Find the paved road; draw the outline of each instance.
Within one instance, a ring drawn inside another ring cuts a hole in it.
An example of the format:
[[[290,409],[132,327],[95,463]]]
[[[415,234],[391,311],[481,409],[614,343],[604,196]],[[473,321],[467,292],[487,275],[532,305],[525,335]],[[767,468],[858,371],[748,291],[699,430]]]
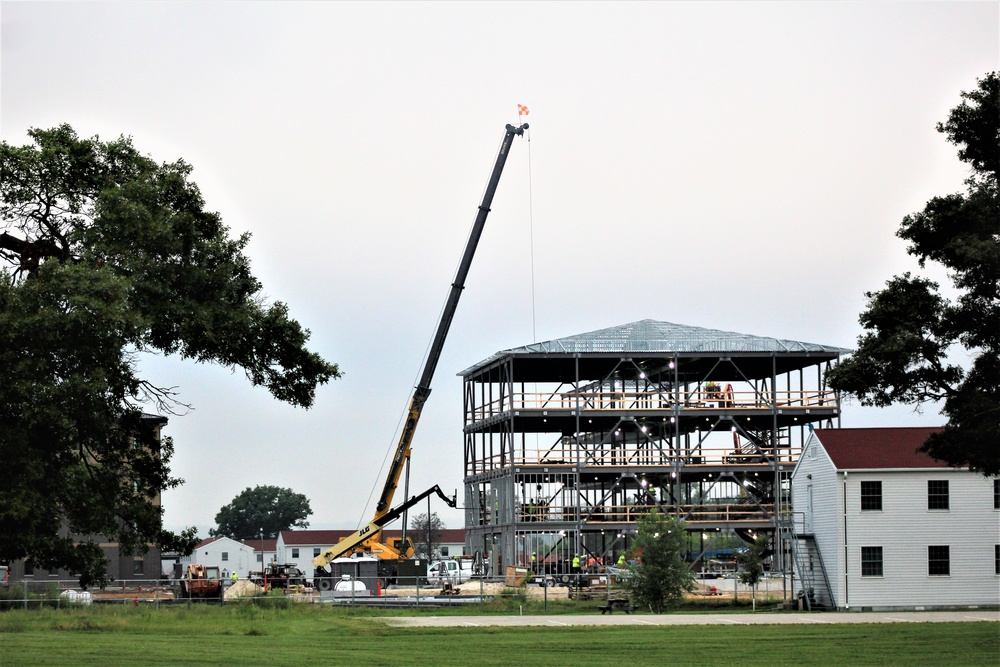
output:
[[[853,612],[726,614],[668,614],[658,615],[617,613],[609,615],[602,614],[545,616],[536,615],[514,616],[464,616],[389,617],[382,619],[390,625],[400,627],[425,627],[566,626],[649,625],[731,625],[792,624],[900,623],[955,622],[980,621],[1000,623],[1000,611],[959,611],[919,612]]]

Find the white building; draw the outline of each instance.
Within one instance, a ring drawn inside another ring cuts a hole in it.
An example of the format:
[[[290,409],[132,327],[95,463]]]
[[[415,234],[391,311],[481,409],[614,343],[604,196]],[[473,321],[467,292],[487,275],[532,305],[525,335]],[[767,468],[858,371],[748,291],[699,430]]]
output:
[[[320,554],[345,536],[352,534],[355,531],[343,530],[284,530],[279,533],[275,548],[275,562],[294,564],[301,570],[311,577],[313,572],[312,559]]]
[[[991,479],[965,469],[955,469],[916,451],[937,428],[856,428],[852,429],[816,429],[807,440],[801,457],[792,474],[792,502],[799,547],[813,542],[827,574],[833,606],[842,610],[954,607],[968,607],[1000,604],[1000,479]]]
[[[188,565],[194,563],[210,566],[218,566],[223,578],[227,579],[235,571],[240,578],[247,578],[250,570],[260,568],[256,563],[255,551],[251,546],[227,537],[211,537],[200,542],[190,556],[179,559],[182,571],[186,571]]]

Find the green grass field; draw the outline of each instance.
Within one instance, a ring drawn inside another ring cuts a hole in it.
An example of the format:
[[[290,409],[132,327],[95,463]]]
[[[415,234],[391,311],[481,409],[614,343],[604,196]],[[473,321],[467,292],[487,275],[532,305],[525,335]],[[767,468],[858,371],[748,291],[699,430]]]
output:
[[[290,609],[268,609],[243,605],[167,608],[95,607],[72,609],[14,610],[0,613],[0,665],[265,665],[459,665],[476,667],[498,665],[546,666],[635,665],[948,665],[1000,665],[1000,625],[987,622],[956,623],[746,626],[426,628],[391,628],[378,620],[385,612],[301,605]]]

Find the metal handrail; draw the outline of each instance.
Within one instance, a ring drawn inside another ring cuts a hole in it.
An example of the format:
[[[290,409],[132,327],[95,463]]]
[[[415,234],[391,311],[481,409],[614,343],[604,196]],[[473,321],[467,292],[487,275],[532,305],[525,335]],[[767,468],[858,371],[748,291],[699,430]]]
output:
[[[753,391],[704,391],[678,392],[660,391],[638,392],[516,392],[483,404],[470,407],[469,416],[473,422],[508,412],[522,410],[581,410],[585,412],[616,412],[624,410],[663,410],[677,408],[688,410],[713,410],[724,409],[757,410],[828,407],[836,405],[836,394],[833,390],[818,389],[814,390],[789,390],[769,392],[765,394]]]

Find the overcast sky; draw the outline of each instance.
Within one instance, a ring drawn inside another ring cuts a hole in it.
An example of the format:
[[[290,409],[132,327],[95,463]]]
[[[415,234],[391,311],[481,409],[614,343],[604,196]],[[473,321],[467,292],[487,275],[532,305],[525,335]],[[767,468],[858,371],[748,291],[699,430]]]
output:
[[[351,528],[370,517],[369,493],[383,483],[382,461],[396,443],[398,426],[467,238],[506,123],[518,122],[517,103],[529,106],[531,130],[512,150],[413,444],[411,493],[439,484],[449,491],[462,487],[461,371],[501,349],[648,319],[853,348],[865,291],[879,289],[890,276],[916,267],[895,233],[903,216],[921,209],[928,198],[961,190],[967,171],[935,126],[999,59],[998,2],[476,3],[2,2],[1,139],[24,145],[27,129],[68,122],[83,136],[132,136],[136,148],[159,161],[188,160],[210,210],[219,211],[234,234],[252,232],[248,253],[270,299],[288,302],[292,315],[312,331],[311,347],[342,367],[345,377],[319,389],[313,410],[290,408],[226,369],[148,358],[142,370],[162,385],[177,386],[195,410],[166,427],[176,444],[174,470],[187,484],[163,495],[167,528],[196,525],[205,537],[219,508],[245,488],[264,483],[290,487],[311,499],[313,528]],[[843,426],[940,424],[936,411],[866,410],[854,404],[844,408]],[[462,513],[440,508],[447,527],[462,527]]]

